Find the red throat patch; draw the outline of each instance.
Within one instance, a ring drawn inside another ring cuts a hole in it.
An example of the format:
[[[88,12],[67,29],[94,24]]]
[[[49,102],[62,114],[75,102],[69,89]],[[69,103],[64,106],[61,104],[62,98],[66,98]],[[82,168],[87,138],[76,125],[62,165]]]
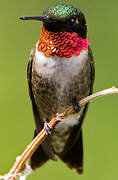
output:
[[[88,48],[89,40],[88,38],[84,39],[78,36],[78,34],[74,32],[75,33],[65,32],[49,32],[46,30],[45,29],[43,25],[42,29],[40,39],[38,42],[38,51],[39,51],[43,52],[45,56],[51,56],[49,55],[63,57],[69,58],[73,56],[72,55],[78,56],[80,54],[81,50],[87,50]]]

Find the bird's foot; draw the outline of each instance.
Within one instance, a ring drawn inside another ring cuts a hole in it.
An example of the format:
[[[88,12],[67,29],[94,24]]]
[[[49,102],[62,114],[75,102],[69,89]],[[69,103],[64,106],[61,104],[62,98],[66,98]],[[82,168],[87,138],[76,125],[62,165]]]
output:
[[[79,103],[76,98],[74,98],[72,103],[73,109],[77,114],[80,110],[80,108],[81,108]]]
[[[44,125],[44,129],[46,133],[46,135],[51,135],[53,131],[54,128],[49,125],[48,122],[45,122]]]

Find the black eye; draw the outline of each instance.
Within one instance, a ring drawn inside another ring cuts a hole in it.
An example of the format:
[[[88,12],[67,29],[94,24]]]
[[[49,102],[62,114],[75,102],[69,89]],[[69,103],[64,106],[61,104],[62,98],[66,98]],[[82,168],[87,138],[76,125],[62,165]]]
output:
[[[76,22],[76,18],[71,18],[68,20],[68,24],[71,25],[75,24]]]

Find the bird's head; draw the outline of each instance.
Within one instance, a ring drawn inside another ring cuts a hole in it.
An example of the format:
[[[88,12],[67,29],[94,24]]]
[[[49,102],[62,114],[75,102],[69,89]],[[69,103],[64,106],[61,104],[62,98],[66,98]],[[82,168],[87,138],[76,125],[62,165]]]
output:
[[[30,16],[22,17],[19,19],[26,20],[33,20],[42,21],[44,26],[48,31],[57,32],[61,31],[72,32],[70,33],[76,32],[80,37],[85,38],[86,38],[87,30],[87,26],[86,21],[84,15],[81,11],[69,4],[56,4],[58,5],[54,5],[44,10],[44,11],[42,16]]]
[[[85,18],[83,13],[79,10],[71,5],[67,4],[58,4],[45,9],[42,16],[30,16],[22,17],[19,19],[24,20],[33,20],[42,21],[43,25],[41,34],[40,39],[38,43],[38,51],[44,52],[43,53],[47,56],[54,55],[52,56],[68,57],[68,58],[72,56],[73,54],[77,56],[79,55],[82,49],[83,49],[87,50],[88,48],[89,41],[86,37],[87,31],[87,27]]]

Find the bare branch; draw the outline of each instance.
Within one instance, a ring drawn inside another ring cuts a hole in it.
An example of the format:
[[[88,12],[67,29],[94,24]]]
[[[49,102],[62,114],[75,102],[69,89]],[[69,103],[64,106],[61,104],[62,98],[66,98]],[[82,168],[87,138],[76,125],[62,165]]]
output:
[[[47,135],[44,129],[42,129],[42,130],[33,140],[27,147],[18,160],[16,160],[16,161],[11,169],[7,175],[8,178],[6,178],[6,175],[1,177],[0,179],[4,179],[15,180],[17,176],[21,171],[22,173],[23,167],[25,167],[26,162],[31,156],[41,143],[44,141],[47,136]],[[87,103],[102,96],[104,96],[110,94],[114,94],[118,93],[118,88],[112,87],[113,88],[106,89],[104,90],[91,95],[79,101],[80,107],[84,106]],[[53,128],[61,121],[68,115],[74,111],[72,106],[71,106],[65,110],[65,111],[61,113],[57,113],[55,118],[54,118],[49,122],[49,126],[52,128]]]

